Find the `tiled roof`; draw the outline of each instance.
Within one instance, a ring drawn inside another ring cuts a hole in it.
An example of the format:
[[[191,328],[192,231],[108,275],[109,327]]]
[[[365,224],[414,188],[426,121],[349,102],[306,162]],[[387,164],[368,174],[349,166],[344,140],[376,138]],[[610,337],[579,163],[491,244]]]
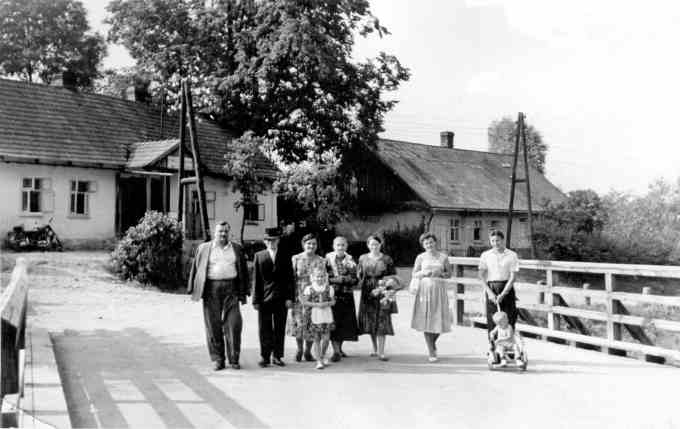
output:
[[[179,139],[171,139],[167,140],[134,143],[130,148],[130,154],[126,166],[128,169],[143,168],[149,166],[168,154],[178,147]]]
[[[512,167],[512,155],[457,149],[398,141],[381,139],[377,143],[375,152],[381,160],[432,208],[456,210],[508,210]],[[530,172],[530,181],[532,197],[532,208],[537,209],[543,200],[560,201],[565,198],[564,194],[541,173],[531,167]],[[528,210],[524,182],[516,185],[514,209],[522,211]],[[519,165],[517,178],[523,177],[523,164]]]
[[[143,142],[158,142],[161,138],[161,119],[160,110],[143,104],[101,95],[78,92],[64,88],[0,79],[0,156],[11,158],[39,159],[43,162],[85,164],[113,168],[124,168],[129,160],[127,155],[134,152],[134,145]],[[202,163],[211,174],[223,174],[224,157],[228,143],[233,137],[229,132],[211,121],[197,118],[197,132]],[[178,135],[179,119],[177,115],[165,115],[164,136],[173,138]],[[260,170],[272,177],[276,174],[277,168],[262,155]]]

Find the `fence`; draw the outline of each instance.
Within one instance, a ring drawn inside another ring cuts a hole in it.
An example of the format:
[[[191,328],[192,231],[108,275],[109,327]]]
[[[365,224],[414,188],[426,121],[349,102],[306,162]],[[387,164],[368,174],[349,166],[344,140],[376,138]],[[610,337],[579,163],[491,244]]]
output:
[[[26,278],[27,264],[23,258],[18,258],[9,283],[0,296],[0,400],[5,401],[8,395],[17,395],[12,403],[13,411],[2,415],[2,427],[16,426],[16,418],[15,411],[20,408],[20,400],[23,394],[23,378],[26,318],[28,287]],[[7,408],[3,405],[3,411]]]
[[[680,322],[661,318],[632,315],[624,303],[651,303],[666,307],[671,306],[680,307],[680,296],[651,295],[648,288],[642,288],[641,294],[616,290],[617,280],[624,276],[638,276],[680,280],[680,267],[662,266],[591,263],[552,261],[521,260],[520,270],[531,270],[542,274],[543,279],[535,283],[517,281],[514,286],[517,292],[523,296],[535,295],[535,303],[521,298],[517,303],[519,318],[516,327],[522,333],[548,340],[572,344],[577,346],[600,349],[611,354],[625,355],[629,352],[640,353],[646,360],[662,363],[669,358],[680,362],[680,350],[656,346],[646,331],[651,327],[673,333],[680,333]],[[477,277],[465,277],[465,270],[477,266],[479,258],[449,257],[454,269],[454,277],[449,288],[453,295],[454,323],[464,324],[465,301],[482,299],[483,290]],[[579,273],[603,277],[604,290],[590,289],[586,283],[580,288],[557,283],[555,273]],[[604,311],[570,307],[564,296],[581,299],[588,303],[593,299],[604,303]],[[605,337],[595,336],[581,319],[588,319],[605,324]],[[547,327],[540,327],[533,316],[536,311],[547,316]],[[474,326],[486,326],[486,317],[471,317]],[[623,329],[628,332],[632,341],[624,338]],[[560,329],[566,324],[571,332]],[[477,289],[471,294],[472,285]]]

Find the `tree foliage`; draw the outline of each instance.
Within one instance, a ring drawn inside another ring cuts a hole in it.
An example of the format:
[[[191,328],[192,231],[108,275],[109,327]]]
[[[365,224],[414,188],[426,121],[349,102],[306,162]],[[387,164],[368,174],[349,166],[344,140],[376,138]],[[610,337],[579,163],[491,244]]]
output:
[[[274,186],[274,192],[278,193],[282,199],[286,200],[294,209],[289,211],[294,217],[286,220],[284,212],[280,219],[285,223],[292,221],[305,220],[312,230],[320,230],[332,227],[344,218],[344,214],[348,212],[351,201],[344,189],[347,184],[344,180],[344,176],[340,174],[338,163],[319,163],[306,162],[286,168],[280,175]]]
[[[85,9],[80,1],[72,0],[0,0],[0,69],[2,74],[16,77],[29,82],[36,80],[48,84],[57,76],[64,72],[78,87],[89,88],[98,73],[97,68],[106,52],[105,40],[98,34],[88,34],[90,29],[87,22]]]
[[[549,204],[534,225],[534,239],[542,259],[643,264],[680,264],[680,182],[673,184],[660,180],[651,184],[646,195],[636,196],[619,192],[611,192],[603,197],[590,190],[570,192],[566,201],[559,204]]]
[[[506,116],[501,119],[493,121],[489,126],[487,131],[488,137],[488,150],[491,152],[513,154],[515,149],[517,126],[516,122],[509,116]],[[529,163],[539,171],[545,174],[545,163],[548,146],[543,140],[541,133],[531,125],[526,123],[526,118],[525,120],[526,138]],[[521,160],[521,149],[519,155]]]
[[[384,92],[395,89],[410,75],[395,57],[382,53],[376,58],[354,63],[351,58],[355,34],[377,33],[382,36],[389,33],[371,13],[367,0],[337,0],[322,2],[302,2],[295,0],[219,0],[208,2],[201,0],[114,0],[109,5],[110,40],[125,45],[141,67],[167,86],[168,93],[176,101],[181,78],[190,77],[196,93],[194,99],[200,111],[210,114],[239,135],[250,130],[254,136],[264,138],[283,162],[298,163],[331,152],[341,157],[345,150],[360,141],[372,141],[382,129],[383,116],[396,102],[384,99]]]
[[[137,99],[146,97],[147,99],[142,101],[150,103],[151,85],[152,83],[150,74],[144,72],[133,66],[134,67],[126,67],[115,69],[107,69],[102,72],[100,78],[94,81],[93,87],[93,91],[98,94],[127,99]],[[128,93],[132,87],[134,90],[134,95]]]
[[[243,243],[245,224],[246,219],[244,206],[257,203],[257,196],[265,190],[266,182],[262,175],[258,174],[258,168],[262,160],[263,156],[259,148],[262,140],[254,136],[252,132],[246,132],[243,136],[230,142],[229,150],[225,156],[225,172],[232,178],[233,191],[239,191],[241,196],[235,203],[235,210],[242,209],[243,213],[240,229],[240,242]]]

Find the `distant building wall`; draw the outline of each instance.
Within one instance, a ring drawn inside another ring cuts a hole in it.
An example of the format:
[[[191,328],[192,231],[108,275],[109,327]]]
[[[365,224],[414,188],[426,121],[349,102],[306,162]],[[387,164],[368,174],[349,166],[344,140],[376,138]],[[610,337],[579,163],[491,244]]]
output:
[[[94,244],[112,240],[115,235],[115,194],[115,171],[100,169],[13,163],[2,163],[0,167],[0,236],[3,244],[8,232],[15,226],[21,225],[28,230],[46,223],[52,218],[52,227],[63,242],[68,245]],[[80,196],[79,211],[87,213],[71,213],[72,184],[75,180],[89,183],[87,192]],[[41,189],[35,189],[38,182]],[[83,200],[87,199],[86,208]]]

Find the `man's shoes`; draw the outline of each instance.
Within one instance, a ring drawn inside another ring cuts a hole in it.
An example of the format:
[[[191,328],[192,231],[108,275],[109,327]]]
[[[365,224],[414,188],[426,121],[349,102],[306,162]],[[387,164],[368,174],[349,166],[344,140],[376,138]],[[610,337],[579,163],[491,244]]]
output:
[[[348,356],[345,352],[341,350],[340,352],[340,356],[343,358],[347,358]]]
[[[270,361],[269,360],[261,359],[258,363],[258,365],[262,368],[268,367],[270,365]]]
[[[305,361],[311,362],[315,360],[310,351],[306,351],[304,354],[304,357]]]
[[[272,363],[277,366],[281,367],[285,366],[285,364],[280,358],[276,357],[275,356],[272,360]]]
[[[302,360],[303,353],[302,350],[298,350],[296,354],[295,359],[297,362],[301,362]]]
[[[225,369],[225,362],[221,360],[218,360],[214,362],[214,369],[215,371],[219,371]]]
[[[236,370],[240,370],[241,368],[240,364],[238,363],[233,363],[230,365],[232,369]]]
[[[330,361],[333,362],[339,362],[341,359],[341,354],[337,353],[335,353],[331,356]]]

